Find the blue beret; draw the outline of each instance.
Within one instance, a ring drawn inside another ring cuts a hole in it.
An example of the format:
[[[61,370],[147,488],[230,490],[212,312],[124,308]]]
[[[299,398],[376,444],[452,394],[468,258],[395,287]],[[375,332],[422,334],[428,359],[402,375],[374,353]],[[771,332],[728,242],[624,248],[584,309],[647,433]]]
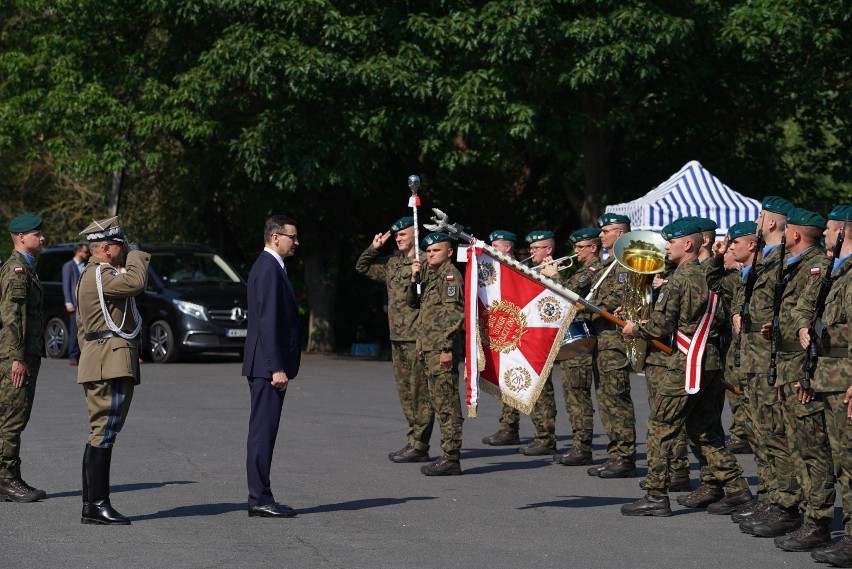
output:
[[[613,224],[625,224],[629,226],[631,222],[629,217],[624,215],[613,213],[605,213],[598,218],[598,223],[599,227],[602,227]]]
[[[792,203],[778,196],[766,196],[762,202],[762,209],[766,211],[782,214],[786,216],[790,214],[795,207]]]
[[[732,240],[742,236],[757,234],[757,224],[753,221],[743,221],[730,226],[727,233],[729,240]]]
[[[583,241],[595,239],[599,238],[600,234],[600,230],[596,228],[582,228],[570,234],[569,238],[573,243],[577,243]]]
[[[840,204],[833,208],[829,215],[829,220],[838,221],[845,221],[847,220],[852,221],[852,205],[844,204]]]
[[[517,236],[513,233],[509,231],[505,230],[495,230],[490,233],[489,237],[489,241],[492,242],[499,240],[511,241],[512,243],[517,242]]]
[[[667,239],[671,239],[683,237],[703,232],[702,231],[701,226],[697,221],[689,219],[679,219],[668,226]]]
[[[535,242],[544,240],[549,239],[554,239],[555,235],[552,231],[542,230],[538,230],[530,232],[526,235],[525,239],[526,243],[531,244]]]
[[[41,229],[43,222],[41,218],[33,214],[23,214],[14,218],[9,224],[8,229],[10,233],[25,233],[31,231]]]
[[[406,216],[401,218],[394,222],[390,229],[393,232],[397,232],[407,228],[413,226],[414,220],[412,216]]]
[[[826,220],[822,215],[802,208],[795,208],[788,216],[787,223],[789,224],[801,226],[812,226],[824,229],[826,228]]]
[[[424,249],[431,245],[443,242],[449,242],[453,239],[447,234],[443,232],[432,232],[423,239],[421,243],[421,248]]]

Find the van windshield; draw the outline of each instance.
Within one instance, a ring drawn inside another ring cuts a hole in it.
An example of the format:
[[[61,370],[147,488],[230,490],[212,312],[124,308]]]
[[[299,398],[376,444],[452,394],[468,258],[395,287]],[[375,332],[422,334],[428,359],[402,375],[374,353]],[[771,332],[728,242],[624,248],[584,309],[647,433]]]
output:
[[[183,283],[235,283],[242,281],[237,274],[222,258],[215,254],[209,253],[177,252],[169,252],[167,253],[153,253],[151,259],[151,267],[162,283],[178,284]]]

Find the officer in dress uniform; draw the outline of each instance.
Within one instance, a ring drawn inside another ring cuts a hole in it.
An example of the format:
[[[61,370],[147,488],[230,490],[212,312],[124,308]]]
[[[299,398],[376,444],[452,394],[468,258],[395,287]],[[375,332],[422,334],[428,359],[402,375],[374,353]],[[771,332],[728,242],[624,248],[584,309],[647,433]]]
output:
[[[109,496],[109,476],[113,444],[127,417],[135,385],[139,384],[139,339],[142,323],[134,298],[145,291],[150,255],[128,245],[117,216],[95,221],[80,233],[86,236],[92,255],[81,276],[77,287],[78,309],[77,313],[78,336],[81,352],[78,370],[78,383],[82,384],[87,407],[90,431],[83,458],[82,523],[91,524],[128,525],[130,521],[111,507]]]
[[[12,239],[14,251],[0,270],[0,316],[2,323],[0,330],[0,501],[33,502],[47,497],[45,491],[31,487],[20,477],[20,449],[21,435],[28,422],[32,408],[37,378],[44,349],[42,329],[43,309],[43,292],[34,268],[35,256],[42,251],[45,240],[41,233],[42,219],[32,214],[24,214],[13,219],[8,228]]]

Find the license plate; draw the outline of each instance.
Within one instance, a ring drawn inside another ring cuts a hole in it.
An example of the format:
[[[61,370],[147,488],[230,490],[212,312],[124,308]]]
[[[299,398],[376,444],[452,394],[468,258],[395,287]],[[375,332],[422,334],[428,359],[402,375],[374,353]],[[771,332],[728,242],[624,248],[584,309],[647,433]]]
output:
[[[227,329],[226,334],[227,337],[235,338],[242,337],[247,337],[247,329]]]

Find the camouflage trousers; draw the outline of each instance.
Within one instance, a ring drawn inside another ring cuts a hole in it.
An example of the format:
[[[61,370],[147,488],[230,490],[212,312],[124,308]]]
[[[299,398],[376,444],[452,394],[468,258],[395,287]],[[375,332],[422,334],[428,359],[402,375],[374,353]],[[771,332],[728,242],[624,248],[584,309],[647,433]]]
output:
[[[501,431],[516,433],[519,432],[520,412],[512,406],[501,402],[501,410],[499,422]]]
[[[596,352],[594,371],[597,378],[596,390],[596,398],[603,427],[609,439],[607,450],[609,457],[629,463],[635,463],[636,449],[635,414],[630,392],[629,365],[626,355],[616,350],[600,350]]]
[[[463,420],[461,406],[459,387],[458,360],[454,357],[451,371],[441,367],[439,360],[441,352],[435,351],[423,352],[420,358],[420,364],[427,379],[431,403],[440,425],[442,457],[452,460],[459,460],[462,443],[462,428]]]
[[[836,494],[831,449],[826,426],[825,407],[822,401],[812,401],[807,404],[800,404],[795,382],[779,386],[779,389],[786,437],[791,456],[794,449],[798,452],[799,456],[800,469],[793,469],[799,476],[798,482],[803,491],[806,504],[805,516],[807,520],[817,524],[828,524],[833,517]],[[794,360],[787,362],[778,362],[779,377],[794,377],[801,367],[801,360]]]
[[[29,371],[28,376],[21,387],[17,388],[13,386],[11,376],[12,359],[0,361],[0,453],[0,478],[20,478],[20,453],[21,435],[28,423],[31,413],[41,359],[37,357],[26,356],[26,361]]]
[[[673,457],[670,464],[671,474],[673,478],[682,477],[688,477],[690,472],[690,465],[688,455],[688,442],[686,429],[682,429],[673,447]],[[657,386],[666,379],[667,369],[660,366],[649,365],[644,369],[646,378],[649,409],[653,409],[657,395]],[[645,428],[650,432],[650,418]]]
[[[718,372],[704,371],[701,390],[696,395],[665,395],[658,392],[649,411],[647,446],[648,471],[645,484],[650,495],[659,497],[666,496],[673,472],[672,464],[675,459],[681,431],[686,430],[687,436],[699,450],[697,454],[702,468],[712,475],[712,486],[723,487],[728,492],[736,492],[749,487],[742,476],[742,470],[736,459],[725,446],[719,403],[724,398]],[[662,382],[683,384],[683,371],[665,369],[651,373]]]
[[[741,392],[740,397],[745,417],[744,425],[747,433],[747,439],[754,452],[758,481],[756,491],[760,500],[769,503],[774,503],[778,491],[768,463],[763,432],[758,423],[759,419],[760,400],[771,399],[775,394],[775,389],[769,386],[764,374],[762,382],[757,382],[752,374],[741,374]]]
[[[553,382],[551,374],[545,381],[539,396],[535,403],[530,416],[535,429],[534,440],[543,446],[550,448],[556,448],[555,422],[557,414]]]
[[[566,409],[568,413],[573,435],[573,447],[583,452],[592,452],[592,443],[594,423],[594,410],[592,398],[592,390],[594,379],[593,356],[591,352],[561,362],[560,366],[562,370],[562,383]]]
[[[796,469],[790,453],[790,447],[786,435],[783,407],[776,388],[768,385],[768,374],[749,374],[749,382],[757,396],[750,401],[752,412],[756,418],[755,423],[766,464],[762,471],[758,468],[758,478],[766,485],[770,502],[788,508],[796,506],[800,503],[802,490],[796,475]]]
[[[726,398],[731,411],[732,418],[729,433],[732,438],[741,441],[748,441],[747,413],[744,407],[741,395],[739,395],[731,391],[726,391]],[[740,375],[735,370],[735,368],[729,367],[725,372],[724,379],[733,385],[738,386],[742,389]]]
[[[833,463],[833,471],[839,484],[843,514],[843,524],[845,536],[852,536],[852,420],[847,417],[848,405],[844,402],[845,392],[817,393],[818,399],[824,403],[826,423],[832,451]]]
[[[398,394],[404,415],[408,424],[408,429],[406,435],[408,444],[418,450],[428,451],[434,423],[434,415],[429,394],[429,387],[421,366],[417,365],[418,355],[414,342],[392,341],[392,361]]]

